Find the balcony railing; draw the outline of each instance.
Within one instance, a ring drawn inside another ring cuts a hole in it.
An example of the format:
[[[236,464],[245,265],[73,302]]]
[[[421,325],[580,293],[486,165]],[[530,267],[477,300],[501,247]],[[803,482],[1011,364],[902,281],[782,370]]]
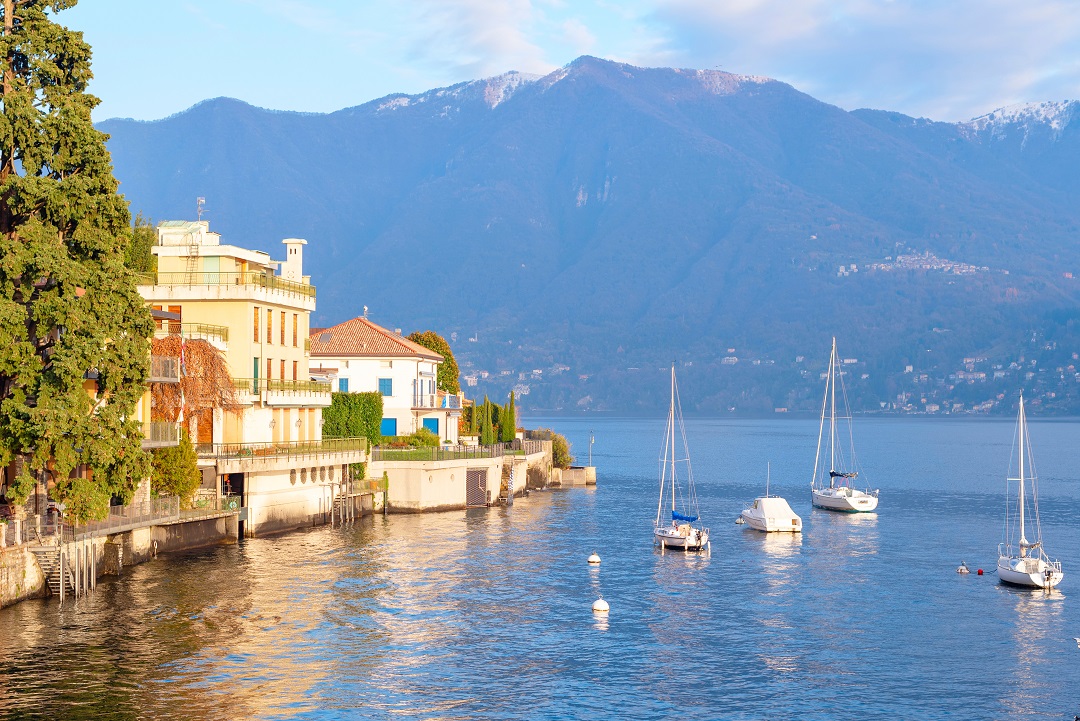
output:
[[[190,273],[182,272],[139,273],[138,284],[143,285],[218,286],[224,285],[251,286],[282,291],[306,297],[315,298],[316,290],[313,285],[286,280],[274,275],[258,272],[233,273],[199,272]]]
[[[152,355],[150,372],[148,382],[178,383],[180,380],[180,368],[179,359],[175,357],[167,356]]]
[[[512,442],[487,445],[439,447],[399,448],[381,446],[373,448],[371,454],[371,461],[432,461],[477,459],[527,455],[543,451],[543,443],[539,441],[523,441],[516,439]]]
[[[323,439],[319,441],[305,441],[270,443],[245,443],[199,444],[196,449],[200,455],[211,455],[220,460],[255,458],[285,458],[314,456],[330,453],[365,451],[369,445],[363,436],[353,438],[345,438]]]
[[[233,383],[238,392],[242,393],[255,394],[265,391],[273,393],[294,394],[331,394],[332,386],[329,382],[254,378],[234,378]]]
[[[436,394],[414,394],[413,403],[412,407],[417,409],[424,408],[434,408],[438,407],[436,403]]]
[[[440,402],[440,407],[444,409],[461,409],[461,397],[455,394],[440,394],[439,400]]]
[[[332,388],[332,384],[328,382],[305,380],[297,380],[265,379],[266,390],[272,393],[287,393],[291,394],[312,393],[329,394]]]
[[[186,339],[201,339],[224,342],[228,342],[229,336],[229,328],[224,326],[200,323],[184,323],[167,321],[162,323],[162,327],[155,329],[155,337],[162,337],[170,335],[179,335]]]
[[[179,423],[164,421],[155,421],[144,424],[144,438],[141,445],[145,449],[178,446],[180,438]]]

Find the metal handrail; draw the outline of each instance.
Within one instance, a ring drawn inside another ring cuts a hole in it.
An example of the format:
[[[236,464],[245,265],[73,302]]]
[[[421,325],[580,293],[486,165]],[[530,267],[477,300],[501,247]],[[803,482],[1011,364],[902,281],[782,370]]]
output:
[[[180,437],[179,423],[167,421],[152,421],[148,423],[144,423],[144,440],[154,443],[163,443],[178,444]]]
[[[196,449],[200,455],[212,455],[218,459],[245,458],[298,457],[330,453],[367,450],[367,439],[363,437],[343,438],[324,439],[317,441],[296,441],[292,442],[199,444]]]
[[[188,339],[216,339],[227,343],[229,339],[229,327],[202,323],[179,323],[166,321],[161,328],[155,329],[155,337],[164,337],[170,335],[178,335]]]
[[[221,285],[254,286],[274,290],[280,290],[311,298],[316,297],[316,288],[312,285],[286,280],[268,273],[254,272],[233,273],[203,272],[160,272],[138,274],[138,285],[170,285],[193,286],[197,285],[216,286]]]
[[[266,389],[270,392],[303,393],[324,393],[329,394],[332,389],[332,384],[328,382],[307,380],[308,381],[298,380],[266,379]]]

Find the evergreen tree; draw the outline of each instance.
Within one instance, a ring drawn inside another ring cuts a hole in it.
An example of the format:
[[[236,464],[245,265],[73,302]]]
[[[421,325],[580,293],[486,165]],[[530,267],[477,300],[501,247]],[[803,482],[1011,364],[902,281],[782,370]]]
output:
[[[201,484],[202,478],[197,465],[198,457],[186,429],[181,429],[180,443],[174,447],[156,449],[152,454],[151,489],[159,495],[175,495],[179,497],[184,508],[189,508],[195,492]]]
[[[517,425],[516,418],[515,399],[514,392],[511,390],[510,399],[502,414],[501,421],[501,429],[500,440],[503,442],[512,442],[516,436],[516,429]]]
[[[450,393],[460,393],[459,374],[459,369],[449,344],[442,336],[431,330],[422,332],[413,332],[407,339],[439,354],[444,358],[444,362],[439,364],[436,384],[438,389]]]
[[[130,214],[113,175],[104,135],[93,127],[90,112],[99,101],[87,93],[91,52],[81,35],[53,22],[53,14],[75,4],[74,0],[0,0],[0,106],[0,440],[0,465],[15,461],[16,478],[8,484],[8,496],[18,502],[27,498],[38,481],[52,482],[51,496],[66,502],[78,520],[105,513],[111,495],[128,499],[140,480],[149,475],[149,457],[141,448],[142,431],[133,414],[147,376],[152,319],[123,260],[130,240]],[[79,479],[68,477],[80,465],[93,472]]]
[[[482,407],[481,424],[480,437],[479,441],[481,445],[490,445],[496,443],[496,438],[492,422],[492,416],[491,411],[492,405],[485,395],[484,403]]]

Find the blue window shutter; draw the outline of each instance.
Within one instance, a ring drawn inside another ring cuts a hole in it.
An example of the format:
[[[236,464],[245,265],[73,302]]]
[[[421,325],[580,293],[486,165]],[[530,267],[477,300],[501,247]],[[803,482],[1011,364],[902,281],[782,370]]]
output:
[[[349,383],[347,378],[339,378],[339,392],[348,392],[349,387]]]
[[[378,381],[379,391],[382,396],[393,396],[392,387],[392,378],[380,378]]]
[[[397,436],[397,422],[396,418],[383,418],[381,422],[380,431],[380,435],[385,436]]]
[[[424,418],[423,421],[423,427],[431,431],[437,435],[439,435],[439,422],[438,418]]]

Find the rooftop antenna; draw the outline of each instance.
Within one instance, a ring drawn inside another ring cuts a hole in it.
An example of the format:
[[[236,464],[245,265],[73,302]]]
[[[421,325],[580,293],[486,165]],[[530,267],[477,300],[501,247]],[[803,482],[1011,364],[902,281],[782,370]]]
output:
[[[197,197],[197,218],[200,222],[204,209],[205,201],[205,197]]]
[[[363,317],[366,319],[368,315],[368,306],[364,304],[363,309]]]

